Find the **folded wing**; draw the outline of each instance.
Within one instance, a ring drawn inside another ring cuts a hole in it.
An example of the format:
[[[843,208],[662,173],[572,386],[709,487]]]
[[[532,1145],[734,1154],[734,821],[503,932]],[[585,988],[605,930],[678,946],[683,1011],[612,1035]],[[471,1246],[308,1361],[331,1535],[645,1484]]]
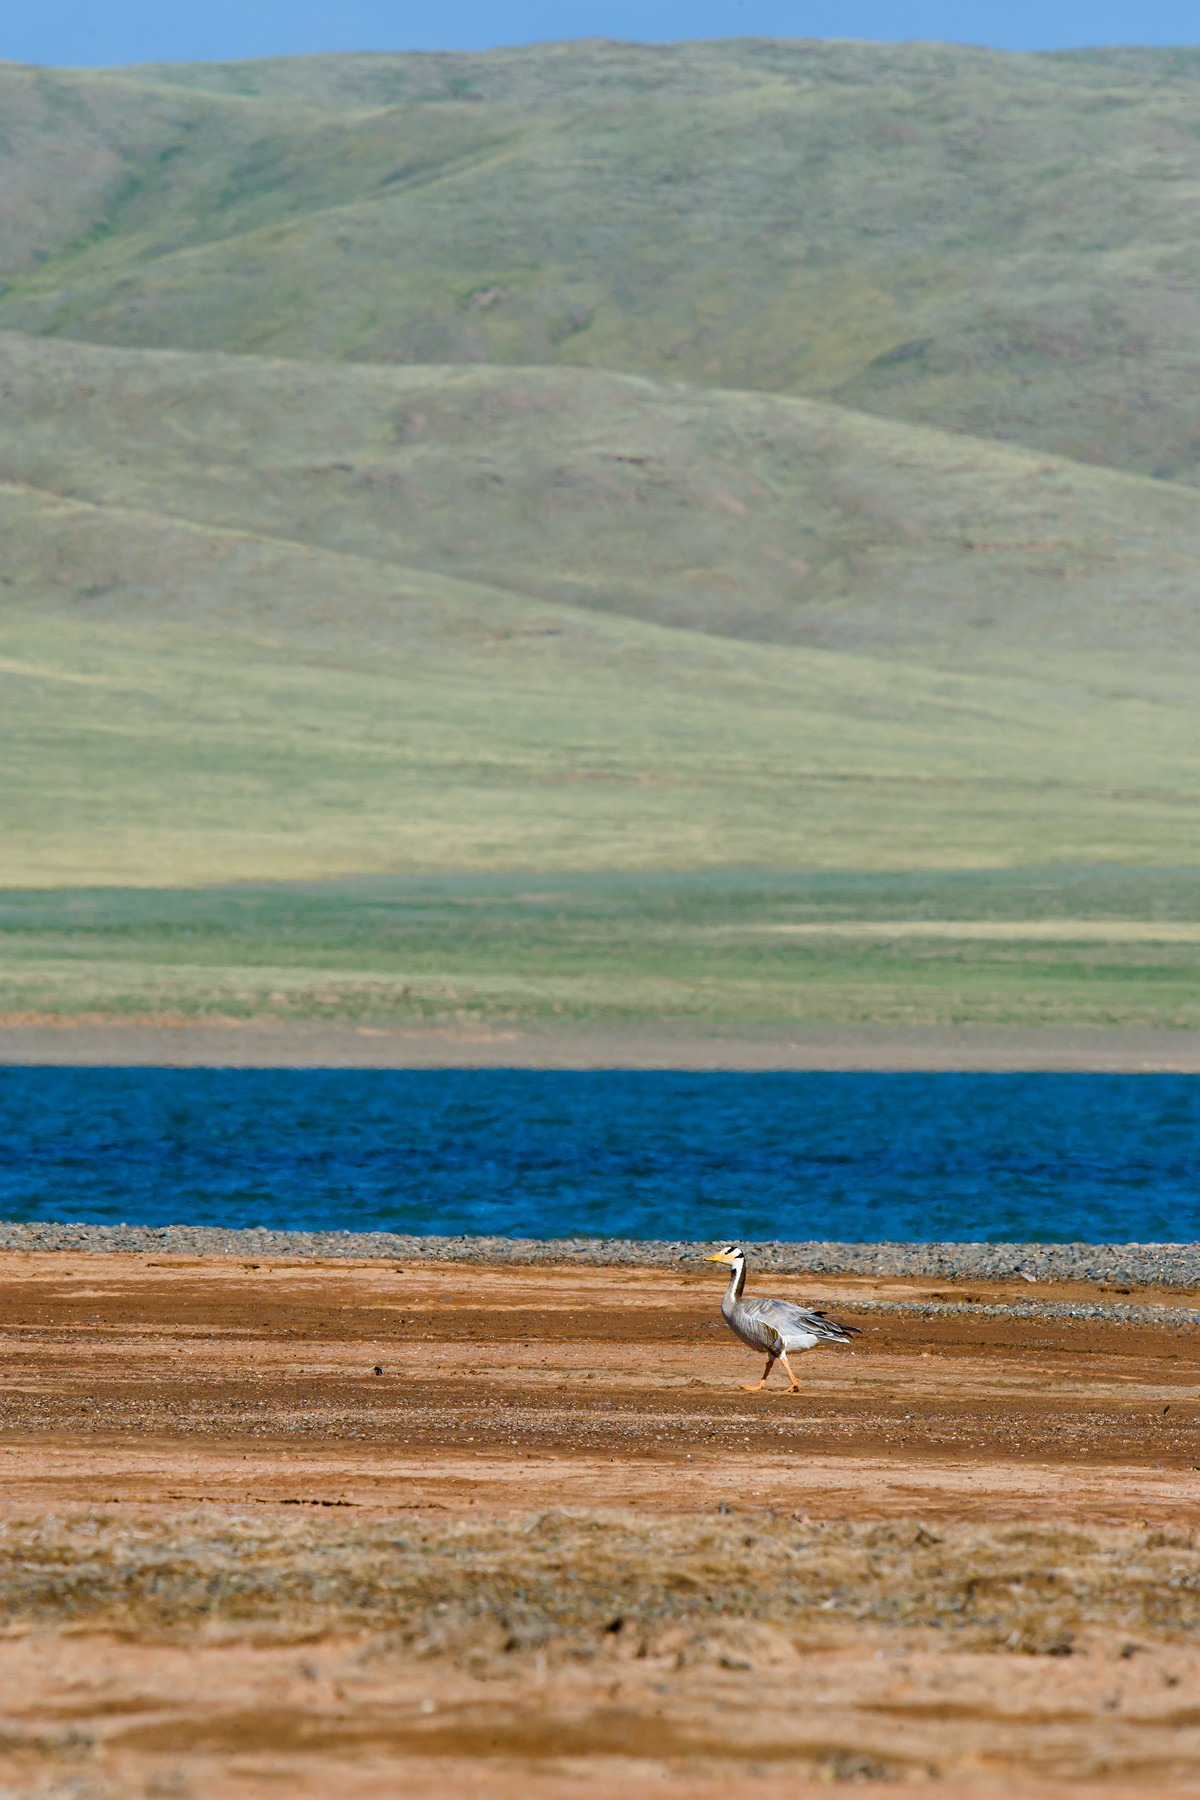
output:
[[[808,1347],[815,1342],[824,1341],[848,1342],[852,1335],[859,1335],[859,1328],[842,1324],[827,1317],[823,1311],[804,1307],[788,1301],[764,1297],[742,1301],[742,1310],[763,1327],[769,1327],[779,1334],[786,1349]]]

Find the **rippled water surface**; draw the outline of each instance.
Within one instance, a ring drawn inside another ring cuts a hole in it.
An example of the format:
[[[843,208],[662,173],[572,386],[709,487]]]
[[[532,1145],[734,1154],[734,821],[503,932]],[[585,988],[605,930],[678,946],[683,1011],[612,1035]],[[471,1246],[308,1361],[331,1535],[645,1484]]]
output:
[[[856,1240],[1195,1240],[1200,1238],[1200,1077],[1184,1075],[772,1073],[232,1070],[0,1069],[0,1212],[9,1219],[551,1236],[604,1235],[681,1239],[732,1236]]]

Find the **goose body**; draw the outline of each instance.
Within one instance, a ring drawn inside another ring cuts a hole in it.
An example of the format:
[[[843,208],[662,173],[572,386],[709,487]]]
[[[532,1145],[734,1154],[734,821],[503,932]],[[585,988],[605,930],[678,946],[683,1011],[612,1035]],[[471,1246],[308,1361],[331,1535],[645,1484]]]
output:
[[[726,1264],[731,1270],[731,1278],[720,1308],[727,1325],[748,1347],[766,1354],[766,1368],[757,1388],[764,1387],[776,1360],[781,1360],[790,1379],[792,1392],[798,1391],[799,1384],[788,1360],[788,1354],[808,1350],[822,1343],[848,1343],[859,1330],[828,1318],[822,1311],[804,1307],[789,1301],[773,1297],[745,1298],[746,1252],[734,1243],[705,1260]]]

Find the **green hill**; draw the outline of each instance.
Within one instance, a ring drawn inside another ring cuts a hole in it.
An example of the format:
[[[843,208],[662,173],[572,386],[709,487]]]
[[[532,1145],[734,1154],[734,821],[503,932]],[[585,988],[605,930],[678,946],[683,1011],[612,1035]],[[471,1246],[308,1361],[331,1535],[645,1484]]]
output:
[[[999,1022],[1194,1026],[1199,1018],[1195,865],[1200,864],[1200,748],[1194,726],[1194,666],[1181,657],[1173,676],[1031,651],[1024,675],[956,672],[904,659],[706,635],[534,598],[388,562],[9,484],[0,487],[0,756],[5,766],[0,1011],[12,1015],[355,1017],[364,1023],[564,1020]],[[379,872],[312,891],[262,884],[352,872]],[[861,874],[736,875],[737,864]]]
[[[452,366],[398,369],[118,350],[0,334],[0,475],[64,496],[367,558],[410,579],[418,569],[523,596],[752,641],[814,646],[952,669],[1023,675],[1052,658],[1085,688],[1186,702],[1200,674],[1200,523],[1192,490],[786,397],[701,389],[596,371]],[[192,615],[162,569],[162,607],[181,622]],[[119,565],[103,564],[92,582],[120,595]],[[26,579],[53,572],[56,553],[49,541]]]
[[[378,560],[9,485],[0,489],[3,709],[7,884],[125,881],[160,884],[417,868],[692,868],[725,864],[867,868],[979,866],[1046,860],[1200,861],[1200,747],[1194,727],[1194,660],[1160,675],[1032,648],[1023,674],[956,673],[904,659],[721,638],[544,601]]]
[[[1023,443],[1081,460],[1192,482],[1200,460],[1198,258],[1193,219],[1200,165],[1195,119],[1200,51],[1018,56],[943,47],[752,41],[656,46],[591,43],[455,56],[314,57],[283,62],[91,72],[4,68],[0,325],[68,339],[343,361],[583,366],[841,401],[870,412]]]
[[[1200,746],[1193,726],[1200,643],[1197,524],[1190,490],[788,398],[699,389],[594,371],[467,368],[381,369],[118,349],[0,337],[0,633],[10,785],[5,863],[8,884],[95,881],[165,884],[406,869],[1003,866],[1057,858],[1172,863],[1200,857]]]
[[[1195,109],[1200,52],[1014,57],[941,47],[752,42],[670,46],[561,45],[475,56],[350,56],[86,73],[0,66],[0,754],[5,758],[1,1007],[9,1010],[356,1013],[363,1017],[1039,1020],[1187,1024],[1197,1019],[1194,866],[1200,863],[1200,570]],[[915,936],[854,932],[909,907],[925,922]]]

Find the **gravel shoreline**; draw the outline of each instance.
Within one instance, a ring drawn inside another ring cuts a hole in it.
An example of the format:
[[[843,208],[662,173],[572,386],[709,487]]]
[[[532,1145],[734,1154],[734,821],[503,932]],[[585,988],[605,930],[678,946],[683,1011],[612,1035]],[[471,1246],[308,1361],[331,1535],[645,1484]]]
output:
[[[447,1261],[476,1264],[678,1267],[692,1266],[712,1248],[708,1243],[637,1240],[547,1240],[345,1232],[313,1232],[178,1225],[159,1227],[49,1222],[0,1222],[0,1250],[27,1252],[88,1252],[355,1260]],[[1075,1282],[1200,1288],[1200,1244],[1064,1244],[747,1242],[754,1267],[784,1273],[1004,1280],[1023,1274],[1036,1282]]]

